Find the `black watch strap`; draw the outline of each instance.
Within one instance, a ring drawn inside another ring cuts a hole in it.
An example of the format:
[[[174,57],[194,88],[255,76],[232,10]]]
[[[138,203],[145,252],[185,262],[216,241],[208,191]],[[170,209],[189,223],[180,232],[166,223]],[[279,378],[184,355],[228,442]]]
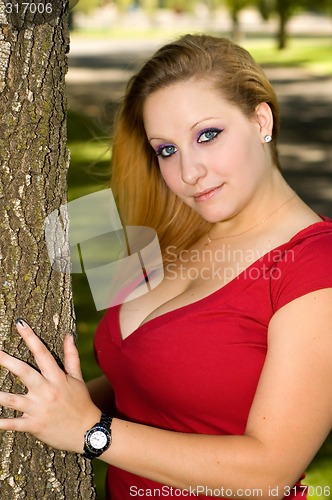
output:
[[[99,457],[102,453],[108,449],[111,443],[112,432],[111,431],[112,417],[102,413],[100,421],[96,423],[93,427],[86,431],[84,438],[84,450],[83,455],[85,458],[92,459]],[[95,433],[99,434],[106,443],[100,448],[94,447],[93,442],[94,442],[93,437]]]
[[[113,417],[111,417],[103,413],[100,420],[100,424],[104,425],[109,431],[112,423]]]

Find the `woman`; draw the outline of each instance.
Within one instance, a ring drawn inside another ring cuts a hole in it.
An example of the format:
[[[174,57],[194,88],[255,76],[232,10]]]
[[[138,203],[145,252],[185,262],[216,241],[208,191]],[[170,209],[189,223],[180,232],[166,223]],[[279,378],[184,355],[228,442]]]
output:
[[[30,391],[25,395],[0,394],[0,403],[23,412],[23,417],[1,421],[0,428],[30,432],[53,447],[100,458],[109,464],[108,489],[111,500],[150,496],[303,497],[306,492],[299,479],[331,429],[332,415],[332,331],[332,222],[317,215],[295,194],[282,177],[277,150],[279,112],[274,91],[263,73],[247,52],[226,39],[190,34],[160,49],[130,81],[114,133],[112,185],[125,224],[150,226],[157,230],[165,260],[165,278],[159,286],[145,295],[108,310],[98,328],[95,339],[96,356],[105,376],[86,384],[82,380],[77,352],[69,335],[65,340],[65,374],[24,321],[19,319],[16,327],[36,358],[41,374],[4,353],[0,353],[0,363],[21,378]]]

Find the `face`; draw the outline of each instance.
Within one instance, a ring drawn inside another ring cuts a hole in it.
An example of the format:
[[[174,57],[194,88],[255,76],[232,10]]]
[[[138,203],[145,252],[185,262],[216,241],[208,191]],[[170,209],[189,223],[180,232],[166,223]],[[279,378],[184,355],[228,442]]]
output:
[[[144,105],[143,116],[146,133],[149,141],[157,155],[161,174],[169,188],[188,205],[203,216],[208,222],[216,222],[228,219],[245,210],[266,184],[271,166],[271,159],[264,144],[264,136],[272,130],[267,122],[270,111],[267,105],[260,105],[252,119],[248,119],[238,108],[224,99],[217,90],[211,89],[206,81],[188,81],[159,90],[149,96]]]

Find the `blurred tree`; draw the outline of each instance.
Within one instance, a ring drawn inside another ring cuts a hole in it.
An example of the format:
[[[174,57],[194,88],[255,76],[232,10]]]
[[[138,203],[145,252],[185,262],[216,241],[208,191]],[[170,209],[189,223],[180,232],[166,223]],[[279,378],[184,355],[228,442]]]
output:
[[[279,19],[277,36],[278,44],[278,49],[283,49],[286,47],[287,37],[286,26],[290,18],[291,18],[295,11],[299,6],[297,0],[275,0],[275,9]]]
[[[49,17],[32,15],[29,22],[25,22],[29,14],[10,12],[10,6],[21,4],[0,1],[0,171],[0,214],[1,228],[0,251],[0,343],[1,349],[35,366],[32,356],[13,326],[15,318],[22,316],[30,323],[60,363],[63,355],[63,339],[66,332],[74,330],[74,318],[70,276],[52,270],[45,243],[44,228],[44,217],[67,201],[66,182],[69,157],[66,145],[66,117],[65,76],[67,69],[66,53],[69,46],[67,23],[67,15],[49,11]],[[87,500],[95,498],[90,463],[78,455],[56,451],[27,434],[10,432],[0,432],[0,499],[41,499],[58,500],[82,498]],[[17,377],[0,368],[0,385],[2,391],[23,393],[25,388]],[[0,408],[1,417],[13,418],[16,413],[7,408]],[[58,4],[64,10],[65,1]]]
[[[289,20],[297,8],[299,8],[299,3],[303,0],[258,0],[257,6],[262,18],[266,21],[270,18],[273,13],[277,14],[278,20],[278,29],[276,35],[278,47],[279,51],[280,50],[285,48],[287,43],[287,24]]]
[[[180,14],[186,12],[192,12],[194,7],[197,2],[197,0],[165,0],[164,4],[166,8],[174,10],[176,13]]]
[[[238,43],[241,39],[241,32],[239,15],[242,10],[247,7],[252,5],[256,0],[224,0],[232,21],[232,29],[231,36],[234,42]]]
[[[331,0],[258,0],[257,5],[262,16],[266,21],[273,13],[277,14],[278,19],[277,42],[279,50],[286,48],[287,44],[287,25],[292,16],[297,12],[304,10],[310,10],[323,13],[332,13],[332,4]]]
[[[301,3],[303,6],[307,11],[311,11],[314,13],[319,13],[325,15],[332,15],[332,1],[330,0],[301,0]]]
[[[205,0],[205,3],[209,9],[212,14],[214,13],[219,6],[225,6],[227,9],[231,19],[232,23],[231,33],[231,37],[235,43],[240,43],[241,39],[240,12],[244,9],[251,6],[256,5],[258,0]]]

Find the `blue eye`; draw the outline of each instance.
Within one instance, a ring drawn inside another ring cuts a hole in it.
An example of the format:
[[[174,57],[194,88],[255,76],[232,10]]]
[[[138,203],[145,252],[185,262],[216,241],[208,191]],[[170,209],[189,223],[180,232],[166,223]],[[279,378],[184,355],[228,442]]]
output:
[[[156,152],[157,156],[161,156],[163,158],[167,158],[171,156],[175,153],[177,152],[177,148],[173,145],[163,145],[159,147]]]
[[[202,131],[198,134],[197,141],[199,143],[207,143],[212,141],[223,131],[220,129],[214,128],[210,128]]]

